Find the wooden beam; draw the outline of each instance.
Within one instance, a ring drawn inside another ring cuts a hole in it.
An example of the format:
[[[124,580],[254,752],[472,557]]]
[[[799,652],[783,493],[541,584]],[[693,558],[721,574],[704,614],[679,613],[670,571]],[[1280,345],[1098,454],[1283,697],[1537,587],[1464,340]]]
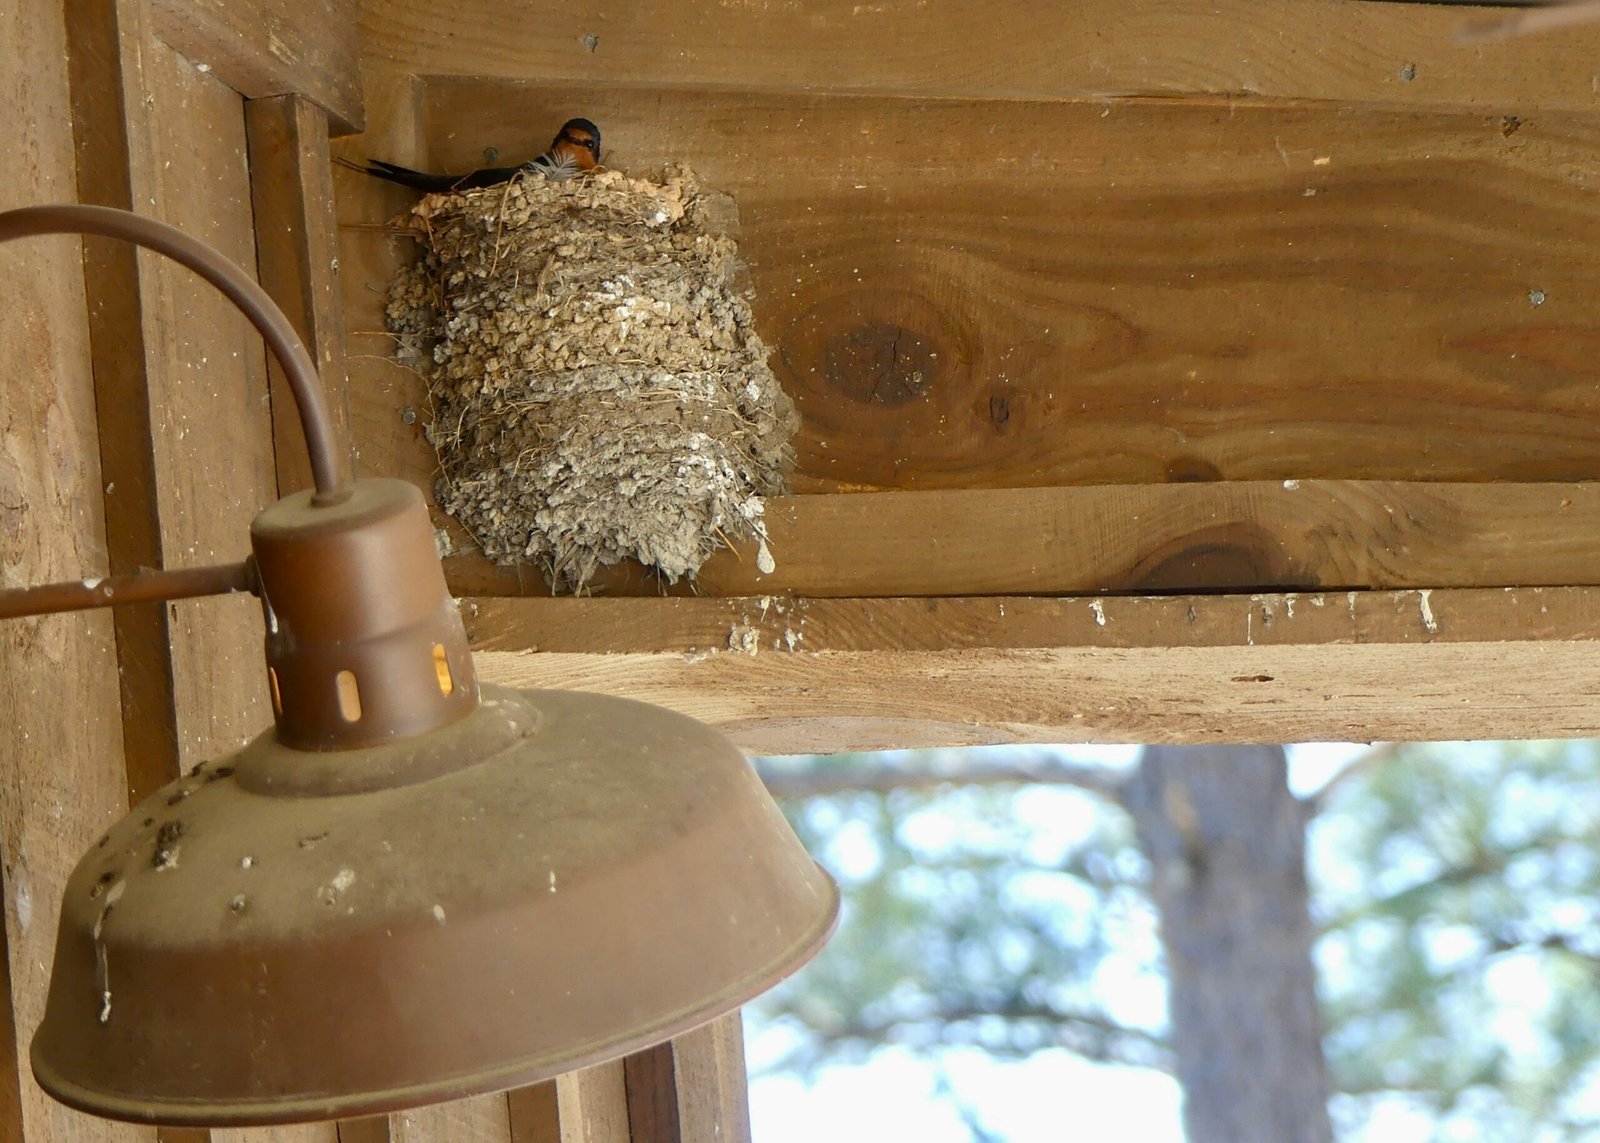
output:
[[[1600,484],[1454,484],[1308,480],[888,493],[773,498],[765,514],[776,568],[770,575],[757,569],[753,544],[715,554],[694,582],[670,589],[634,565],[621,565],[598,576],[593,587],[606,594],[795,595],[814,597],[936,596],[1354,588],[1552,586],[1600,583]],[[544,580],[534,569],[497,568],[480,557],[455,557],[446,564],[456,594],[547,594]]]
[[[681,1129],[674,1045],[669,1041],[631,1054],[623,1060],[630,1143],[686,1143]]]
[[[234,89],[252,99],[299,93],[326,110],[335,135],[361,131],[364,119],[360,74],[360,44],[355,0],[150,0],[154,29],[166,43]]]
[[[555,1079],[507,1092],[511,1132],[511,1143],[561,1143],[561,1131],[557,1085]]]
[[[692,1143],[699,1140],[750,1143],[741,1016],[737,1011],[670,1041],[631,1055],[621,1061],[507,1093],[511,1114],[511,1143],[573,1143],[578,1140],[616,1139],[616,1143]],[[620,1065],[622,1082],[621,1107],[618,1103],[615,1082]]]
[[[629,1113],[624,1064],[622,1059],[558,1076],[556,1080],[560,1119],[560,1143],[631,1143],[629,1129]]]
[[[136,247],[109,239],[84,239],[82,251],[105,505],[109,574],[125,575],[166,565],[157,488],[157,460],[144,320],[144,296]],[[155,163],[149,137],[148,108],[142,105],[144,18],[143,6],[112,0],[69,0],[65,5],[77,164],[77,201],[129,210],[148,210]],[[174,684],[169,656],[169,610],[160,603],[117,608],[111,616],[116,636],[129,798],[133,804],[176,775],[178,747]]]
[[[326,113],[311,101],[297,94],[245,101],[258,276],[261,285],[286,312],[315,361],[328,395],[337,437],[348,457],[350,450],[349,406],[345,370],[344,323],[338,273],[338,240],[334,222]],[[312,480],[300,419],[287,382],[276,360],[268,359],[278,491],[282,496],[311,486]]]
[[[687,1143],[697,1140],[716,1140],[720,1143],[751,1143],[751,1134],[741,1012],[734,1011],[672,1041],[680,1139]]]
[[[389,1131],[389,1120],[387,1116],[373,1116],[359,1119],[339,1121],[337,1128],[337,1143],[392,1143]]]
[[[464,1143],[513,1143],[508,1115],[507,1099],[504,1093],[477,1097],[395,1113],[389,1117],[390,1138],[395,1143],[441,1143],[446,1140],[460,1140]]]
[[[669,160],[690,162],[711,189],[736,200],[757,328],[773,352],[770,364],[803,413],[794,489],[807,492],[1321,478],[1450,481],[1576,481],[1600,471],[1600,342],[1588,318],[1600,304],[1600,220],[1582,175],[1600,165],[1600,132],[1590,117],[1529,111],[1513,130],[1497,115],[1401,113],[1330,106],[1179,101],[1090,104],[948,100],[466,80],[424,83],[425,147],[373,154],[459,170],[481,165],[486,146],[508,161],[538,153],[563,117],[582,110],[604,127],[609,162],[624,171],[648,171]],[[391,269],[416,251],[381,227],[415,195],[352,173],[338,181],[346,230],[349,317],[363,372],[355,391],[363,457],[429,485],[436,465],[422,434],[429,404],[417,376],[377,362],[393,350],[381,312]]]
[[[527,77],[584,83],[593,88],[647,79],[667,86],[876,92],[918,97],[965,96],[1004,99],[1099,99],[1111,96],[1205,94],[1250,99],[1323,100],[1405,106],[1470,108],[1498,115],[1531,108],[1589,110],[1597,105],[1587,61],[1600,52],[1600,34],[1593,29],[1468,47],[1455,42],[1458,30],[1484,12],[1466,7],[1352,4],[1333,0],[1138,0],[1094,0],[1065,7],[1047,0],[1004,0],[986,5],[931,8],[918,1],[770,3],[763,0],[670,0],[622,15],[601,1],[520,3],[509,0],[459,0],[445,8],[426,0],[385,0],[364,5],[364,42],[371,57],[411,74]]]
[[[797,753],[1019,742],[1265,742],[1587,737],[1600,735],[1600,689],[1593,684],[1600,629],[1600,588],[1585,587],[1140,597],[824,600],[786,599],[479,599],[464,604],[482,678],[507,685],[592,690],[659,703],[720,727],[751,753]]]
[[[0,1025],[7,1039],[0,1088],[0,1139],[36,1143],[154,1143],[154,1130],[98,1121],[55,1103],[36,1084],[27,1065],[29,1043],[42,1015],[62,888],[79,857],[126,808],[122,729],[119,718],[115,636],[110,615],[100,613],[0,623],[0,714],[6,727],[0,767],[0,862],[3,866],[6,973]],[[0,535],[5,535],[5,582],[22,584],[108,574],[109,568],[92,374],[93,358],[79,250],[74,240],[55,237],[0,247],[0,345],[0,408],[4,409],[0,448]],[[11,114],[13,161],[0,165],[0,209],[71,200],[75,192],[74,100],[68,66],[68,22],[60,4],[20,4],[0,8],[0,94]]]
[[[20,1057],[12,995],[9,941],[4,924],[0,924],[0,1143],[24,1143],[23,1089],[21,1080]],[[10,898],[9,888],[4,885],[3,867],[0,867],[0,886]]]
[[[141,259],[141,288],[157,471],[156,487],[164,552],[170,567],[243,559],[249,553],[248,522],[276,496],[265,358],[257,332],[228,300],[169,259]],[[154,177],[140,197],[154,201],[143,207],[247,267],[255,260],[242,98],[214,76],[198,71],[160,40],[144,43],[140,101],[150,112],[148,143],[156,157]],[[236,747],[272,721],[261,658],[260,604],[247,596],[207,598],[168,608],[181,768],[186,769]]]

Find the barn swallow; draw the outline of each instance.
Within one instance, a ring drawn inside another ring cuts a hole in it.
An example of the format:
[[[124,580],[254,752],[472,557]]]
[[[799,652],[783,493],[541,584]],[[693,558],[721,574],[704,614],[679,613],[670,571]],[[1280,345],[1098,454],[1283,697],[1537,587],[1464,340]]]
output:
[[[600,160],[601,132],[594,123],[584,118],[575,118],[565,122],[546,151],[534,159],[518,166],[480,169],[465,175],[438,174],[418,171],[378,160],[369,160],[365,166],[341,158],[341,165],[424,192],[441,193],[474,189],[499,185],[519,174],[541,173],[550,178],[560,180],[594,169]]]

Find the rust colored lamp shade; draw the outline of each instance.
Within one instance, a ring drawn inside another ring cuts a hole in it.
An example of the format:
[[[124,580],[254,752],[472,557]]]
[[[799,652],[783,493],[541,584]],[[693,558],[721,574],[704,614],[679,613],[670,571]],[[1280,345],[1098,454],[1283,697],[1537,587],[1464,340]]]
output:
[[[838,890],[805,852],[742,755],[722,735],[684,716],[633,701],[584,693],[479,688],[457,609],[447,592],[422,494],[399,480],[344,481],[309,431],[318,488],[271,505],[251,527],[276,724],[249,745],[157,791],[97,842],[65,886],[54,968],[31,1059],[40,1086],[64,1103],[108,1118],[171,1124],[247,1126],[371,1114],[530,1083],[657,1043],[737,1007],[807,961],[833,930]],[[170,228],[115,212],[73,206],[45,218],[0,214],[0,238],[77,228],[160,248],[214,281],[234,269],[200,244],[174,247]]]

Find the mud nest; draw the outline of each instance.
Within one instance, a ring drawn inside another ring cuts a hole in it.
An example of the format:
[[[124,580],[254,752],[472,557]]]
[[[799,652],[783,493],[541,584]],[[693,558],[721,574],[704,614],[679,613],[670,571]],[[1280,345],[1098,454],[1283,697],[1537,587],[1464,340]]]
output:
[[[581,590],[599,568],[632,557],[673,581],[694,574],[713,550],[741,539],[759,541],[758,564],[772,570],[762,519],[763,497],[785,490],[798,417],[766,363],[768,349],[754,332],[726,198],[704,195],[691,171],[675,167],[658,183],[607,171],[565,182],[528,175],[503,186],[425,197],[409,216],[425,256],[394,279],[386,313],[402,359],[426,379],[433,407],[428,434],[439,455],[438,502],[496,563],[530,562],[542,566],[555,589]]]

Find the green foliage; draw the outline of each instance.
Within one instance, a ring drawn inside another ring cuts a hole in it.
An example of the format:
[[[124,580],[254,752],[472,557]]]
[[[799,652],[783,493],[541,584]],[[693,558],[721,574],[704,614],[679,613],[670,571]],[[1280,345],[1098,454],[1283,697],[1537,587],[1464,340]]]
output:
[[[1600,890],[1600,755],[1592,743],[1442,744],[1415,747],[1343,784],[1313,830],[1313,910],[1326,931],[1318,950],[1329,1062],[1342,1097],[1335,1103],[1339,1122],[1351,1130],[1396,1097],[1435,1120],[1437,1138],[1534,1139],[1544,1130],[1561,1139],[1600,1128],[1600,1108],[1583,1100],[1600,1060],[1600,933],[1595,926]]]
[[[839,933],[806,973],[758,1002],[757,1015],[790,1028],[792,1045],[775,1067],[804,1070],[821,1063],[857,1059],[885,1042],[930,1051],[942,1046],[974,1045],[1001,1056],[1024,1056],[1050,1046],[1065,1046],[1092,1058],[1151,1062],[1163,1057],[1159,1024],[1142,1025],[1108,1009],[1101,995],[1104,973],[1114,957],[1125,975],[1143,976],[1147,992],[1158,990],[1153,912],[1139,887],[1146,872],[1124,815],[1103,813],[1095,797],[1075,790],[1004,787],[948,787],[811,798],[789,810],[792,823],[813,854],[839,879],[846,901]],[[1043,831],[1033,822],[1043,814],[1058,824]]]
[[[1409,1139],[1530,1141],[1600,1137],[1600,747],[1569,742],[1411,746],[1355,769],[1320,800],[1310,826],[1310,904],[1322,934],[1317,950],[1336,1123],[1345,1139],[1386,1139],[1397,1110],[1407,1117]],[[846,889],[847,907],[840,933],[812,968],[758,1004],[758,1016],[786,1028],[788,1049],[771,1067],[802,1070],[861,1058],[885,1042],[928,1053],[967,1044],[1012,1058],[1059,1045],[1093,1058],[1165,1066],[1159,948],[1154,912],[1142,888],[1148,872],[1126,814],[1110,799],[1077,789],[949,784],[935,789],[843,794],[810,799],[789,808],[797,832]],[[848,757],[815,764],[850,767]]]

